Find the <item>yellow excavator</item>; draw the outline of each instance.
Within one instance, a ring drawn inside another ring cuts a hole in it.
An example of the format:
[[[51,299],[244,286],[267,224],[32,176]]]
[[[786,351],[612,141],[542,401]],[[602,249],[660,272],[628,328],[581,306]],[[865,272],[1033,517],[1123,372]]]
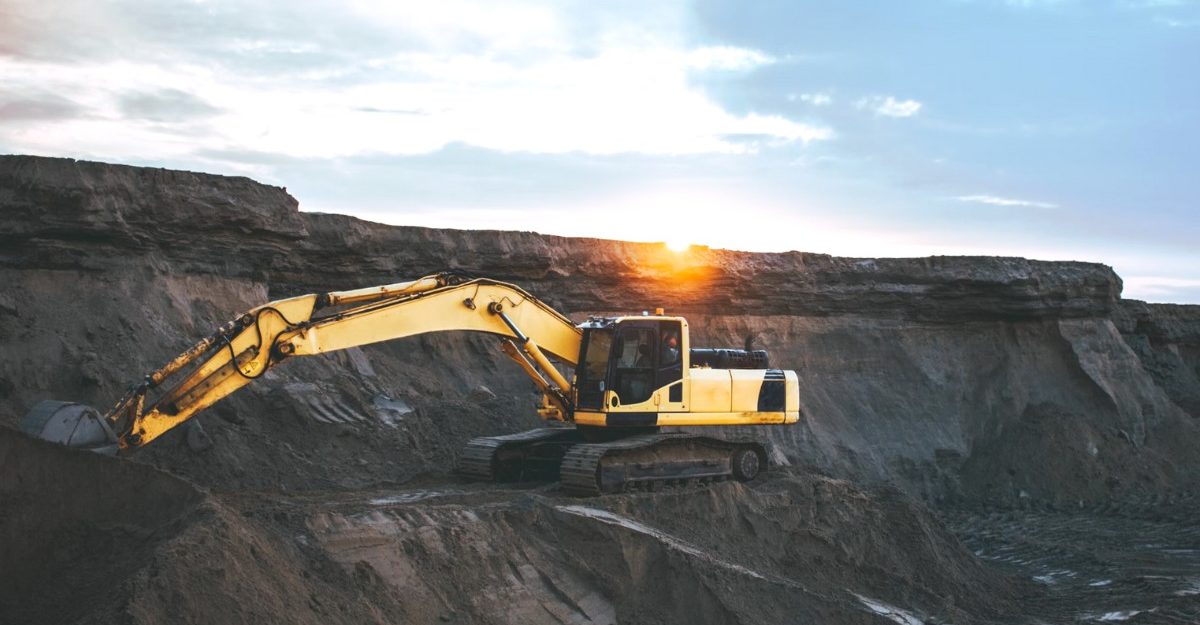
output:
[[[578,325],[519,287],[499,281],[446,272],[406,282],[347,291],[305,295],[271,302],[253,309],[221,327],[134,386],[106,415],[81,404],[41,401],[22,420],[23,430],[44,439],[112,454],[142,447],[286,360],[431,332],[458,330],[488,333],[500,337],[500,346],[542,392],[539,416],[555,425],[517,434],[472,439],[461,454],[459,472],[476,479],[504,481],[557,476],[566,493],[588,495],[674,483],[752,479],[767,467],[767,454],[761,443],[662,431],[661,426],[722,426],[796,423],[800,416],[797,373],[769,367],[766,351],[692,348],[686,319],[662,314],[591,318]]]

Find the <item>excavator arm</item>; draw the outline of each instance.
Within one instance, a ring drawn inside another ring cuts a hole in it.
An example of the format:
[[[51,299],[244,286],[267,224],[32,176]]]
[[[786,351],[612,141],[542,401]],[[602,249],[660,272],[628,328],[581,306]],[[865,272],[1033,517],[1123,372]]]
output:
[[[412,281],[349,291],[305,295],[271,302],[248,311],[149,375],[99,420],[103,431],[123,449],[142,447],[291,357],[313,355],[425,333],[454,330],[476,331],[501,336],[503,350],[527,373],[544,394],[542,415],[563,421],[572,415],[570,384],[554,366],[549,357],[573,367],[580,355],[581,332],[571,321],[519,287],[488,279],[471,279],[453,274],[439,274]],[[147,397],[159,388],[167,389],[151,402]]]

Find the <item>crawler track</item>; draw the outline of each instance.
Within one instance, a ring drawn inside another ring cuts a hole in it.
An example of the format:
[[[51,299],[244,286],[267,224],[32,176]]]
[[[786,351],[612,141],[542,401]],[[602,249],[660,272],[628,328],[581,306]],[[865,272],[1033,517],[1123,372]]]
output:
[[[557,479],[559,462],[566,450],[581,440],[579,433],[573,428],[540,428],[510,435],[474,438],[467,443],[460,458],[459,471],[462,475],[483,481],[508,482],[526,479]]]
[[[747,479],[753,479],[766,464],[765,452],[758,443],[729,441],[680,433],[642,434],[610,442],[577,444],[567,452],[561,463],[560,478],[563,490],[569,494],[580,496],[591,496],[641,488],[651,489],[661,485],[718,481],[741,477],[735,469],[739,453],[747,452],[755,455],[754,469]]]
[[[506,482],[537,479],[560,480],[565,493],[578,496],[592,496],[641,488],[650,489],[667,484],[697,483],[733,479],[751,480],[766,468],[766,454],[761,445],[750,441],[730,441],[678,432],[662,433],[641,433],[624,436],[614,432],[590,433],[619,436],[610,441],[584,442],[589,438],[584,431],[572,428],[543,428],[510,435],[475,438],[467,444],[460,459],[459,472],[468,477],[483,481]]]

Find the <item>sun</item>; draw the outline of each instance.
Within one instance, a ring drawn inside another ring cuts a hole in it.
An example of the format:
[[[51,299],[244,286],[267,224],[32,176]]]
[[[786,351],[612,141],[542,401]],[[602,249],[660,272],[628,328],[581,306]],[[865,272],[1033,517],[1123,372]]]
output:
[[[670,250],[679,253],[687,251],[691,247],[691,243],[683,240],[676,239],[674,240],[668,240],[664,242],[665,246]]]

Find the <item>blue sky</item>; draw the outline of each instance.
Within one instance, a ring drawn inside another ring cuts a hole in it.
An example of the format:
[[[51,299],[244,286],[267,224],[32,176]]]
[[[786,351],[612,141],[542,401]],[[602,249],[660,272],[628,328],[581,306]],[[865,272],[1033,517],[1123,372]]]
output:
[[[0,152],[52,155],[246,175],[290,189],[305,210],[349,213],[382,222],[440,227],[511,229],[771,251],[794,249],[857,256],[988,254],[1097,261],[1113,265],[1126,281],[1126,297],[1200,304],[1200,197],[1195,176],[1200,154],[1200,0],[929,0],[862,2],[620,2],[504,3],[470,0],[435,2],[166,2],[147,0],[112,2],[0,0]]]

